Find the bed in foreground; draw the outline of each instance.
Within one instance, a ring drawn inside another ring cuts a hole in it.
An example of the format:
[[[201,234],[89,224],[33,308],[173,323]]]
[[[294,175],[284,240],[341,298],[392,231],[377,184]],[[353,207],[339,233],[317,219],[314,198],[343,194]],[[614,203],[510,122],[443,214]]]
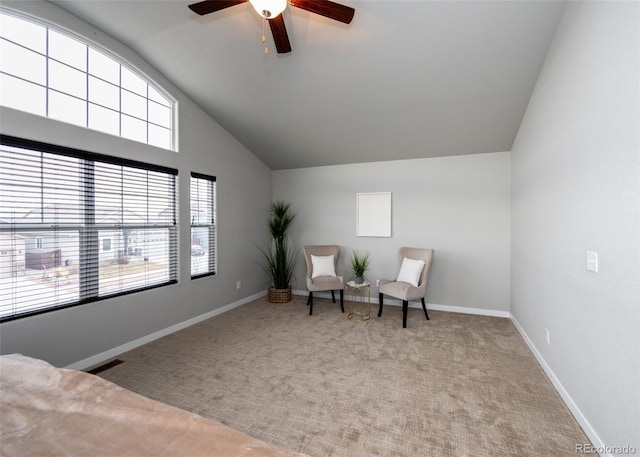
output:
[[[302,457],[305,455],[282,450],[223,425],[188,412],[141,396],[94,375],[73,370],[56,368],[44,361],[15,354],[0,356],[0,454],[7,457],[18,456],[106,456],[157,457],[166,456],[193,457],[197,456],[220,457]]]

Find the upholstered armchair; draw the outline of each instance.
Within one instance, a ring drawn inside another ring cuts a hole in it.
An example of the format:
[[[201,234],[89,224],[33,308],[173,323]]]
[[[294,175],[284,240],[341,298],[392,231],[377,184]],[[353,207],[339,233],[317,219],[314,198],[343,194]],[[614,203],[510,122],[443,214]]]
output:
[[[340,303],[343,314],[344,312],[344,284],[343,277],[336,274],[337,261],[340,249],[338,245],[316,245],[312,246],[304,246],[303,249],[307,269],[306,282],[309,293],[307,304],[309,307],[309,315],[312,315],[313,309],[313,292],[320,291],[331,291],[333,302],[336,303],[335,294],[335,290],[340,290]]]
[[[424,298],[426,294],[426,289],[431,265],[434,253],[434,249],[426,249],[403,247],[399,249],[399,254],[402,264],[400,271],[396,280],[389,280],[381,279],[379,285],[379,308],[378,317],[381,317],[383,306],[383,295],[387,295],[402,300],[403,306],[403,328],[406,328],[408,305],[408,301],[421,300],[422,305],[426,319],[429,320]]]

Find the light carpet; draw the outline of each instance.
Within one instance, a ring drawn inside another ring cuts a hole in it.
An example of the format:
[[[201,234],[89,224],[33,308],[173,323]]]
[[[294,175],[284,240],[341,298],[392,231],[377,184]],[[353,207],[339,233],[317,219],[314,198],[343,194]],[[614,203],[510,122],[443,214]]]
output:
[[[408,328],[403,329],[401,307],[386,306],[381,318],[376,320],[377,304],[369,322],[351,322],[330,299],[314,299],[314,316],[309,316],[305,297],[295,296],[292,303],[274,304],[260,299],[118,356],[125,362],[99,374],[104,378],[141,394],[221,422],[271,444],[315,457],[430,456],[575,456],[576,444],[590,443],[511,322],[502,318],[432,311],[428,322],[421,309],[409,309]]]

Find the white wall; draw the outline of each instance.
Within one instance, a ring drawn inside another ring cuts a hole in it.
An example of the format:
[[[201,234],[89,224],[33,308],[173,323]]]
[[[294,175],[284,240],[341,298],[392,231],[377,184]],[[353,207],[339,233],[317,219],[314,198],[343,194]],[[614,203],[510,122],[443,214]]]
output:
[[[342,247],[339,272],[347,274],[346,261],[353,249],[369,250],[372,255],[372,271],[367,275],[373,285],[378,278],[396,278],[399,268],[398,248],[404,246],[435,248],[435,254],[426,299],[431,304],[507,312],[509,307],[510,179],[510,153],[485,154],[273,171],[273,198],[290,201],[297,218],[292,229],[292,237],[297,246],[309,244],[338,244]],[[356,237],[356,193],[392,191],[392,238]],[[294,288],[306,291],[304,262],[300,253]],[[372,296],[377,297],[378,290],[372,286]]]
[[[1,107],[1,132],[5,134],[173,167],[179,169],[179,243],[180,247],[179,284],[4,323],[0,327],[0,349],[3,354],[17,352],[44,359],[60,367],[72,364],[212,311],[264,290],[264,276],[257,264],[259,251],[254,246],[266,239],[264,216],[271,200],[271,170],[259,160],[161,75],[147,64],[129,48],[51,4],[40,2],[3,3],[50,20],[91,39],[120,55],[153,79],[177,98],[179,110],[179,153],[172,152],[13,110]],[[218,275],[190,281],[189,175],[192,170],[217,176],[218,218]],[[236,290],[236,280],[242,280],[242,289]]]
[[[512,314],[573,402],[575,411],[582,413],[582,424],[594,440],[609,446],[633,445],[640,452],[640,96],[640,4],[633,2],[569,2],[544,66],[512,150]],[[586,250],[599,252],[600,272],[594,273],[586,270]],[[550,345],[545,342],[545,327],[551,331]]]

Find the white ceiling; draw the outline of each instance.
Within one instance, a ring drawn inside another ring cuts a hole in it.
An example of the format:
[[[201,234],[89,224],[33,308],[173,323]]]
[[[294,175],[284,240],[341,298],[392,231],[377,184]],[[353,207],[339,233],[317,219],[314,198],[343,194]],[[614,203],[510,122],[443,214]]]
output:
[[[293,51],[289,54],[278,55],[268,34],[269,56],[263,53],[261,19],[248,3],[200,17],[186,7],[195,1],[172,0],[168,1],[121,0],[117,1],[53,0],[56,4],[128,45],[146,59],[272,169],[277,169],[503,151],[510,150],[560,17],[564,3],[551,1],[338,1],[357,10],[350,26],[289,6],[284,17]]]

